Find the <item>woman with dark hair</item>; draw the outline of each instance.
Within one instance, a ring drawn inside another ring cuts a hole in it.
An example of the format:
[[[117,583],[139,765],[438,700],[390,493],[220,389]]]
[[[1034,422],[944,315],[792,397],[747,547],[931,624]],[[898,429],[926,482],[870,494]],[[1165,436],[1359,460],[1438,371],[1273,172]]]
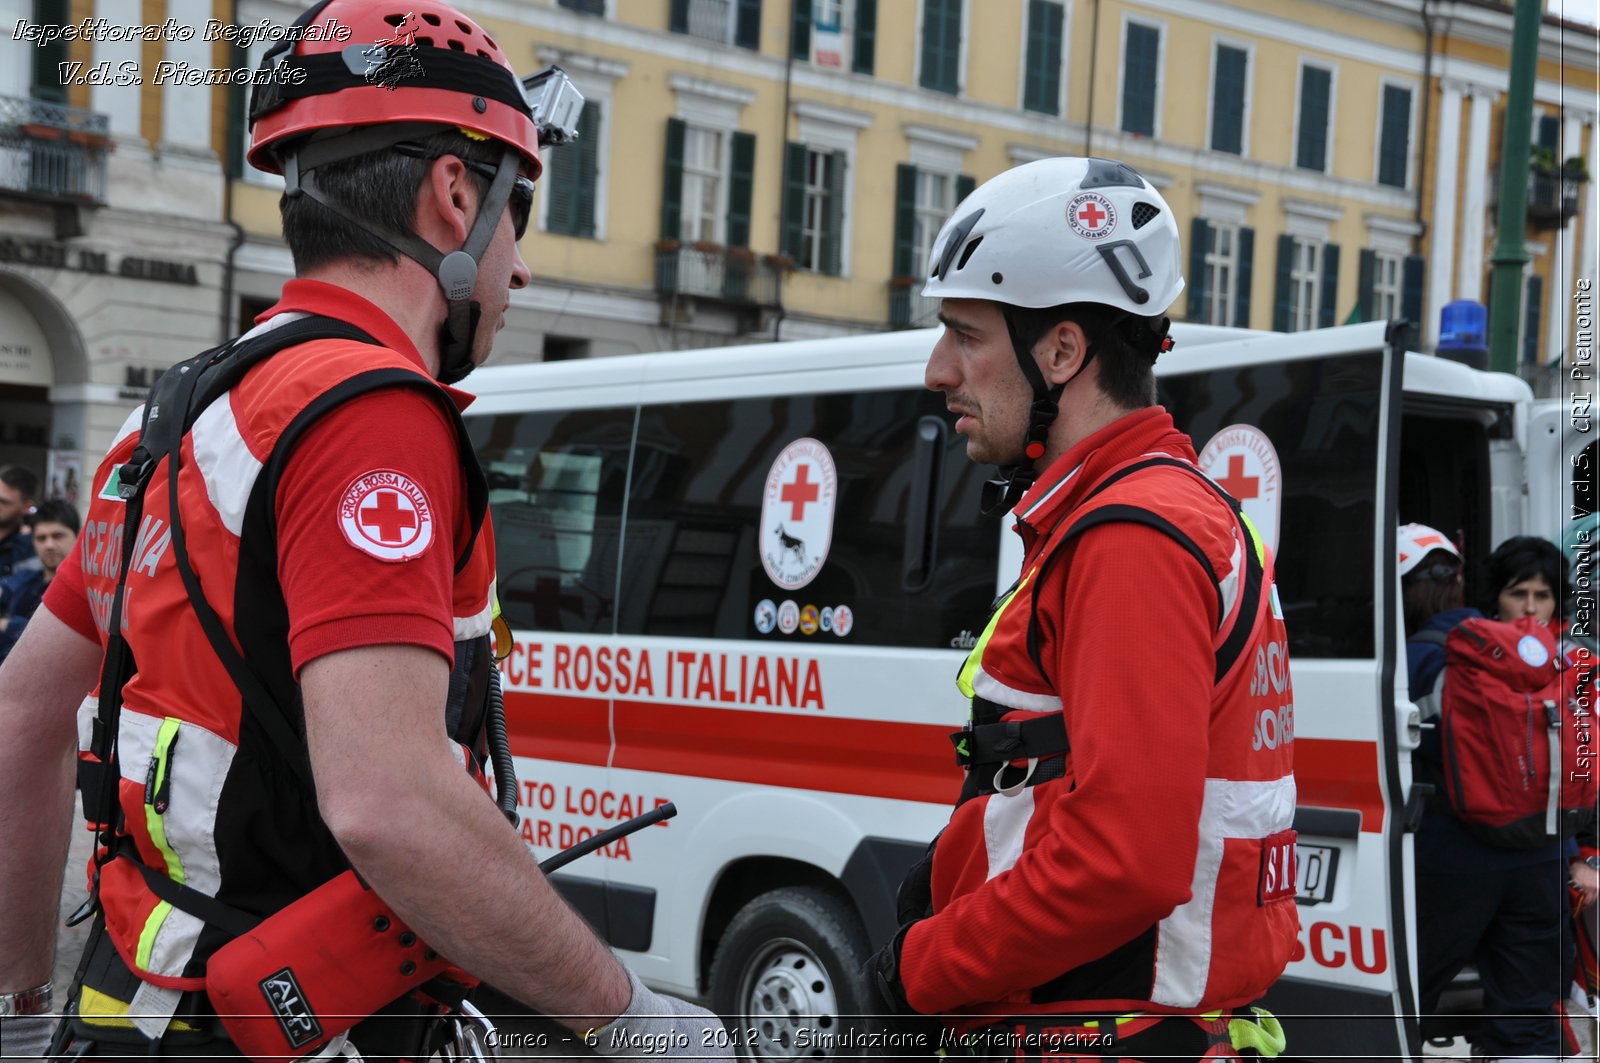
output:
[[[1565,986],[1558,961],[1563,943],[1565,863],[1561,841],[1525,851],[1489,845],[1470,832],[1440,795],[1427,803],[1416,838],[1419,1003],[1423,1016],[1436,1011],[1442,993],[1468,961],[1476,964],[1484,991],[1482,1039],[1475,1049],[1489,1060],[1517,1058],[1532,1063],[1554,1063],[1565,1047],[1555,1008]],[[1445,793],[1438,725],[1439,697],[1445,663],[1444,636],[1465,620],[1483,615],[1464,603],[1461,553],[1442,531],[1410,523],[1399,530],[1398,559],[1406,633],[1410,699],[1421,706],[1425,728],[1414,761],[1417,781],[1432,785],[1437,796]]]
[[[1568,636],[1567,616],[1571,602],[1570,562],[1556,544],[1536,536],[1517,536],[1503,542],[1485,561],[1484,612],[1502,621],[1530,615],[1551,627],[1579,682],[1589,688],[1576,693],[1590,698],[1590,708],[1593,712],[1593,658],[1589,649]],[[1578,918],[1594,926],[1600,892],[1600,851],[1597,847],[1593,820],[1575,841],[1577,849],[1567,846],[1569,879],[1579,909]],[[1568,1013],[1586,1015],[1593,1023],[1597,1007],[1580,973],[1576,969],[1568,997]],[[1583,927],[1573,927],[1580,934]]]

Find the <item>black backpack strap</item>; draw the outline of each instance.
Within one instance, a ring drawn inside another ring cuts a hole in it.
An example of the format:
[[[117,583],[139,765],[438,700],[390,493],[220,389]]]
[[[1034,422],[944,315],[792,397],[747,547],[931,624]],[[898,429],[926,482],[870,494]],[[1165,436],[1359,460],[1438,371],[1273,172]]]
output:
[[[368,333],[338,320],[313,316],[292,321],[254,337],[238,339],[203,352],[168,369],[149,390],[138,442],[128,461],[114,469],[112,481],[125,507],[121,564],[109,618],[96,715],[91,733],[91,750],[101,764],[93,785],[84,795],[86,814],[93,808],[99,844],[89,904],[96,904],[101,865],[121,852],[117,842],[118,738],[123,690],[138,668],[122,631],[122,614],[128,576],[133,564],[148,486],[159,463],[169,460],[170,529],[179,570],[205,634],[248,704],[263,706],[262,721],[292,767],[309,782],[309,766],[287,726],[279,712],[270,711],[274,702],[252,700],[252,689],[264,693],[204,598],[187,557],[176,492],[182,439],[202,411],[239,381],[252,366],[285,348],[315,339],[331,338],[378,344]]]
[[[1407,641],[1443,646],[1447,644],[1447,634],[1434,628],[1428,628],[1411,635]]]
[[[1254,536],[1238,502],[1191,463],[1168,457],[1154,457],[1130,463],[1106,476],[1085,498],[1086,502],[1126,477],[1153,468],[1168,467],[1181,470],[1202,482],[1228,505],[1240,530],[1244,568],[1239,614],[1216,653],[1214,682],[1220,682],[1237,663],[1251,632],[1264,588],[1264,569]],[[1151,527],[1179,543],[1202,567],[1216,591],[1219,617],[1226,618],[1221,583],[1209,559],[1194,540],[1161,514],[1140,506],[1117,503],[1096,508],[1069,524],[1062,532],[1054,533],[1031,590],[1027,643],[1030,657],[1041,674],[1045,674],[1039,644],[1038,602],[1047,567],[1061,555],[1061,545],[1091,528],[1112,522],[1137,523]]]

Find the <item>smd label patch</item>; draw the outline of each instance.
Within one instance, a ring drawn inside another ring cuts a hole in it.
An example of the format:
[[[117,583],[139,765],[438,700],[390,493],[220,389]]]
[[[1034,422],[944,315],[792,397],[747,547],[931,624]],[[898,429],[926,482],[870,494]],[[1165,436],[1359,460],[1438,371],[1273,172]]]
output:
[[[1198,455],[1198,467],[1242,505],[1243,511],[1257,532],[1273,551],[1277,551],[1283,479],[1281,463],[1271,440],[1256,426],[1245,424],[1236,424],[1221,429],[1207,442]]]
[[[791,590],[805,587],[819,574],[830,549],[837,498],[836,468],[830,453],[822,442],[808,437],[795,440],[785,447],[771,466],[763,494],[758,550],[766,574],[778,586]]]

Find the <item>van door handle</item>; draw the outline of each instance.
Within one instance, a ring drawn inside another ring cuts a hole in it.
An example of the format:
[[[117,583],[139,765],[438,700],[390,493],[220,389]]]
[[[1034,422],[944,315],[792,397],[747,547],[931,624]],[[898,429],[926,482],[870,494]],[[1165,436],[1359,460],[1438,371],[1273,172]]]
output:
[[[948,430],[942,418],[924,415],[915,426],[914,455],[910,499],[906,516],[902,571],[902,588],[908,591],[921,591],[931,582],[937,556],[939,520],[937,512],[941,471]]]

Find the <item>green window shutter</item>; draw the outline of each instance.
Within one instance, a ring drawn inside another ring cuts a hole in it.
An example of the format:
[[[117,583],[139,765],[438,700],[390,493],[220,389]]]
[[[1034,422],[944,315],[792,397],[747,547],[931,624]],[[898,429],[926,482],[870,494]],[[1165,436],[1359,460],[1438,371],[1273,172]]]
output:
[[[759,50],[760,40],[761,0],[737,0],[734,40],[735,45],[752,50]]]
[[[914,252],[913,235],[915,212],[916,167],[908,164],[898,164],[896,172],[896,189],[892,273],[895,278],[915,277],[919,275],[923,265],[912,262]]]
[[[1423,295],[1426,259],[1422,256],[1412,255],[1406,257],[1403,264],[1401,313],[1412,324],[1414,336],[1419,334],[1423,309]]]
[[[32,61],[30,94],[33,98],[65,104],[68,91],[60,79],[59,64],[69,60],[69,43],[63,39],[30,48]],[[33,25],[63,26],[71,22],[68,0],[33,0]]]
[[[682,234],[681,205],[686,129],[686,122],[677,118],[668,118],[666,148],[663,171],[663,196],[661,214],[661,238],[667,240],[679,240]]]
[[[1253,253],[1254,233],[1252,228],[1240,227],[1237,232],[1236,241],[1238,257],[1238,269],[1233,323],[1235,327],[1250,328],[1251,290],[1253,279]]]
[[[1243,123],[1247,85],[1247,53],[1241,49],[1219,45],[1216,50],[1216,65],[1213,89],[1213,112],[1211,146],[1213,150],[1242,155]]]
[[[1378,177],[1379,184],[1400,188],[1406,186],[1406,173],[1409,150],[1409,130],[1411,103],[1411,90],[1387,84],[1383,91]]]
[[[783,183],[782,224],[780,247],[782,253],[795,260],[799,259],[802,249],[807,151],[805,144],[790,142],[785,144]]]
[[[1191,222],[1190,249],[1186,319],[1191,322],[1202,322],[1206,320],[1205,311],[1208,275],[1205,259],[1212,246],[1213,230],[1203,217],[1196,216]]]
[[[726,242],[730,247],[748,247],[750,240],[751,207],[753,192],[753,173],[755,162],[755,134],[735,130],[731,137],[729,202],[726,226]]]
[[[669,12],[669,28],[672,33],[688,34],[688,18],[689,0],[671,0]]]
[[[1061,4],[1042,0],[1029,0],[1027,46],[1024,81],[1024,108],[1049,115],[1058,113],[1064,9]]]
[[[563,149],[576,151],[578,177],[576,201],[576,226],[575,235],[592,239],[596,233],[596,188],[598,176],[599,126],[600,122],[599,105],[591,100],[582,109],[578,126],[579,140]]]
[[[809,61],[811,57],[811,0],[791,0],[792,13],[791,26],[791,55],[794,60]]]
[[[1156,97],[1156,79],[1159,48],[1159,31],[1153,27],[1130,23],[1127,27],[1124,55],[1123,115],[1122,128],[1126,132],[1153,137]]]
[[[1340,250],[1337,244],[1328,243],[1323,246],[1323,255],[1317,321],[1319,327],[1327,327],[1335,324],[1335,318],[1338,284],[1338,272],[1340,257]]]
[[[577,227],[577,186],[580,179],[575,143],[551,150],[545,156],[546,171],[541,180],[548,200],[546,211],[546,230],[551,233],[573,235]]]
[[[1280,332],[1290,332],[1293,308],[1292,297],[1292,271],[1297,248],[1295,238],[1289,234],[1281,234],[1278,239],[1277,262],[1274,302],[1273,329]]]
[[[1560,157],[1560,128],[1561,122],[1559,116],[1549,115],[1539,115],[1535,145],[1539,148],[1549,151],[1558,164],[1562,161]]]
[[[876,0],[857,0],[856,4],[852,62],[852,70],[857,73],[872,75],[875,71]]]
[[[956,176],[955,187],[955,196],[957,204],[965,200],[975,189],[977,180],[970,174],[960,174]]]
[[[1373,321],[1376,315],[1375,284],[1377,269],[1377,253],[1371,249],[1362,249],[1359,256],[1358,277],[1358,289],[1355,309],[1357,320],[1365,322]]]
[[[832,164],[829,177],[823,244],[823,272],[832,276],[838,276],[842,274],[843,212],[847,174],[847,154],[843,151],[834,151],[832,155]]]
[[[958,94],[961,0],[924,0],[923,31],[921,46],[921,87],[953,95]]]
[[[1540,353],[1540,329],[1542,317],[1543,295],[1543,278],[1536,274],[1528,276],[1526,284],[1524,330],[1523,337],[1523,362],[1532,365],[1542,364]]]
[[[245,158],[244,143],[247,126],[248,103],[251,89],[243,84],[235,83],[228,88],[229,107],[226,122],[226,174],[231,178],[241,177],[245,170]],[[248,52],[236,39],[228,44],[229,65],[232,70],[250,69]]]
[[[1331,87],[1331,71],[1308,66],[1301,69],[1301,94],[1296,156],[1297,167],[1324,172],[1327,166],[1327,132]]]

